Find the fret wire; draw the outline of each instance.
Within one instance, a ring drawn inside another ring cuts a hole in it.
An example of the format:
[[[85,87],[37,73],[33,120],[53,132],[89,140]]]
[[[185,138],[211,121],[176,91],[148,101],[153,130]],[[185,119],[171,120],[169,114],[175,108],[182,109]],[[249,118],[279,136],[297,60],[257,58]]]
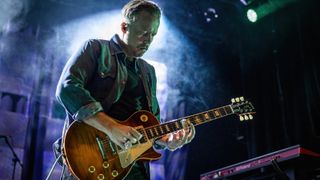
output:
[[[175,132],[176,131],[179,129],[176,127],[176,122],[172,122],[172,126]]]
[[[158,135],[156,128],[154,128],[156,127],[152,128],[152,132],[153,132],[152,138],[156,138]]]
[[[166,125],[169,130],[169,132],[173,132],[172,131],[170,126],[167,122]]]
[[[167,132],[168,127],[167,129],[167,124],[163,124],[162,126],[164,130],[164,133],[167,134],[168,130]]]
[[[191,119],[190,117],[190,121],[194,126],[196,124],[195,119],[193,116]]]
[[[182,119],[178,120],[180,121],[177,121],[179,125],[179,130],[182,129],[183,129],[184,125],[183,127]]]
[[[173,124],[171,121],[170,126],[173,132],[176,131],[176,127],[175,129],[174,122]]]
[[[159,135],[157,128],[158,127],[155,127],[153,128],[154,132],[154,137],[158,137],[158,133]]]
[[[172,123],[168,123],[168,125],[173,133],[174,129],[172,125]]]
[[[161,136],[162,134],[160,126],[157,126],[158,134],[158,136]]]
[[[215,119],[216,117],[214,113],[214,110],[210,110],[209,113],[212,119]]]
[[[198,124],[196,123],[196,119],[194,118],[193,118],[189,121],[194,125]]]
[[[210,115],[212,119],[216,119],[216,116],[213,109],[212,111],[211,109],[210,114]]]
[[[177,121],[173,124],[175,124],[176,130],[179,130],[181,126],[180,121]]]
[[[165,133],[163,129],[163,126],[161,125],[159,125],[159,128],[162,136],[164,133]]]
[[[228,106],[224,106],[223,108],[226,113],[226,115],[230,115],[230,112],[228,112],[227,108],[228,110]]]
[[[160,125],[155,125],[153,126],[147,127],[144,129],[154,129],[155,127],[162,126]],[[164,124],[168,124],[170,123],[166,123]]]
[[[224,106],[222,107],[226,114],[227,115],[231,114],[233,112],[229,112],[228,110],[229,106]]]
[[[206,120],[206,119],[203,113],[202,115],[201,113],[200,118],[204,123]]]
[[[159,128],[161,132],[161,135],[165,134],[164,133],[162,126],[160,124]]]
[[[152,128],[154,134],[153,137],[157,137],[157,133],[158,135],[157,130],[155,126],[154,128]]]
[[[198,115],[196,116],[195,117],[195,122],[196,124],[200,124],[201,123],[201,119]]]
[[[155,129],[155,133],[157,137],[159,134],[159,132],[157,128],[159,126],[157,126],[153,129]]]
[[[146,136],[149,138],[150,136],[151,135],[147,132],[149,131],[145,131]]]
[[[171,131],[168,131],[168,129],[165,123],[163,126],[163,127],[165,134],[169,133]]]
[[[184,117],[184,119],[188,119],[188,121],[194,125],[200,124],[218,118],[228,115],[232,114],[232,110],[229,104],[228,106],[224,106],[219,108],[209,110],[204,112],[189,116]],[[161,136],[168,133],[176,131],[183,128],[182,123],[180,118],[176,120],[160,125],[157,125],[150,127],[145,128],[146,131],[148,136],[154,137]]]
[[[226,110],[227,106],[224,106],[222,107],[226,114],[227,115],[229,115],[228,111]]]
[[[177,126],[177,120],[174,124],[175,130],[178,130],[179,128],[178,124]]]
[[[156,135],[154,128],[149,129],[151,130],[152,134],[152,138],[154,138]]]
[[[150,129],[145,129],[145,131],[149,139],[153,138],[152,137],[152,134]]]
[[[221,117],[221,113],[220,113],[219,109],[214,109],[215,118],[216,117]]]
[[[162,127],[160,124],[158,127],[160,137],[162,134],[163,136],[163,132]]]
[[[157,135],[158,137],[159,132],[157,128],[159,126],[155,126],[157,127],[154,127],[156,137]]]
[[[184,125],[183,120],[184,122],[186,118],[183,118],[179,120],[180,129],[183,129],[184,127]]]
[[[176,129],[173,122],[171,122],[170,125],[172,129],[173,132],[177,130]]]
[[[209,121],[211,119],[207,112],[203,113],[203,115],[205,119],[205,121]]]
[[[222,106],[220,109],[219,107],[219,111],[221,115],[221,116],[225,116],[226,114],[226,110],[225,112]]]
[[[164,133],[162,127],[163,126],[157,126],[159,127],[159,131],[161,135],[161,137]]]
[[[219,113],[220,111],[221,116],[225,116],[227,114],[224,109],[223,107],[221,108],[219,108]]]
[[[153,138],[153,134],[152,129],[148,129],[149,131],[150,137],[149,135],[150,138],[148,139],[152,139]]]
[[[156,127],[154,127],[153,129],[152,127],[153,135],[152,137],[154,138],[158,137],[158,131]]]
[[[164,125],[166,128],[167,133],[171,132],[170,131],[169,126],[168,128],[167,124],[164,124]]]
[[[176,131],[177,130],[174,122],[172,123],[171,123],[173,130]]]
[[[227,110],[225,111],[229,114],[233,113],[232,112],[232,110],[230,106],[225,106]]]
[[[226,115],[232,114],[232,110],[230,106],[223,106],[223,107],[210,110],[204,112],[189,116],[187,116],[183,119],[188,119],[189,122],[195,125],[203,123],[207,121],[212,120],[216,118],[219,118]],[[180,129],[182,129],[181,119],[178,119],[161,125],[157,125],[152,127],[144,128],[146,129],[150,129],[148,133],[149,136],[155,136],[154,134],[156,134],[156,136],[161,135],[176,131]],[[153,129],[155,130],[150,130]]]
[[[197,122],[202,121],[202,119],[200,115],[198,115],[196,116]]]

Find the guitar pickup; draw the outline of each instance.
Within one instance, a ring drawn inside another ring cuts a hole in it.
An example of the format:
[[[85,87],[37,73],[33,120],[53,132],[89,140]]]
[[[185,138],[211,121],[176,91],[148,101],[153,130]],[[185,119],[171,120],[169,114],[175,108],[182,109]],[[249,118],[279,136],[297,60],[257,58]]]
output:
[[[106,136],[106,138],[108,142],[108,143],[113,155],[114,155],[118,152],[116,151],[117,145],[112,142],[108,136]],[[120,148],[118,145],[118,150]]]
[[[96,140],[98,145],[99,151],[102,157],[102,158],[104,161],[107,160],[107,155],[106,157],[105,149],[103,144],[103,140],[102,140],[98,137],[96,137]]]

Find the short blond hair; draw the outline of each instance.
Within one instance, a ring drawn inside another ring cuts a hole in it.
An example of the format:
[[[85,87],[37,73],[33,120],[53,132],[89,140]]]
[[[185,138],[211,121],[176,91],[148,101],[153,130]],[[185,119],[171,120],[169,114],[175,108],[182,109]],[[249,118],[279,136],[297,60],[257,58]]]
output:
[[[153,15],[154,15],[159,18],[160,18],[161,14],[161,10],[159,6],[154,2],[147,0],[132,0],[126,4],[122,9],[122,13],[123,17],[126,21],[126,22],[131,23],[135,21],[135,15],[140,12],[142,11],[146,11]]]

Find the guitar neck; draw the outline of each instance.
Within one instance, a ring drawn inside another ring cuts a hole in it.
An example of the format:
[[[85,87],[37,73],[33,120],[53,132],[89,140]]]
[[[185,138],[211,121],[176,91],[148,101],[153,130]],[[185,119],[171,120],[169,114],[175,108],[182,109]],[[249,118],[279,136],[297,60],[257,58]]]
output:
[[[187,124],[189,127],[191,124],[195,126],[202,124],[221,118],[229,115],[234,114],[234,112],[230,104],[222,107],[213,109],[200,113],[185,117],[158,125],[145,128],[146,133],[149,139],[156,139],[161,137],[167,134],[180,130],[184,128],[183,124]]]

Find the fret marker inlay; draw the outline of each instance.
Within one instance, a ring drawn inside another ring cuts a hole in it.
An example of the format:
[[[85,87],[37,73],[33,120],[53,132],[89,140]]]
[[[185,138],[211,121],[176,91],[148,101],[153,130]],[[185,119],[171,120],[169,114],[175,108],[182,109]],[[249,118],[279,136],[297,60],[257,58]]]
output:
[[[175,123],[176,128],[179,129],[179,124],[177,120]]]
[[[220,116],[220,112],[216,110],[214,111],[215,115],[215,116],[219,117]]]
[[[205,113],[204,116],[206,120],[210,119],[209,115],[207,114],[209,113]]]
[[[169,131],[170,133],[170,130],[167,124],[164,125],[168,133]]]
[[[195,121],[196,121],[197,124],[200,124],[201,123],[201,119],[198,118],[200,117],[196,117]]]

